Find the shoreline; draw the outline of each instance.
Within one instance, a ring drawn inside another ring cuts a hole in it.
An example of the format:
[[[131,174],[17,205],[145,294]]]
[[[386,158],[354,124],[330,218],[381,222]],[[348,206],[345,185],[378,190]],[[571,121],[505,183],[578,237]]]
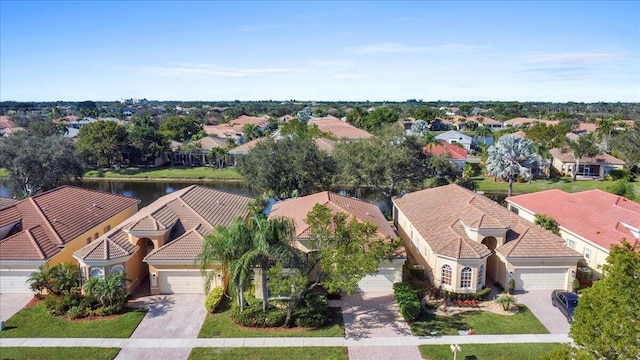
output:
[[[213,178],[159,178],[143,177],[145,178],[137,177],[92,177],[84,177],[79,181],[118,181],[125,182],[129,181],[134,182],[191,182],[204,183],[208,182],[225,183],[240,183],[244,182],[244,179],[235,179]]]

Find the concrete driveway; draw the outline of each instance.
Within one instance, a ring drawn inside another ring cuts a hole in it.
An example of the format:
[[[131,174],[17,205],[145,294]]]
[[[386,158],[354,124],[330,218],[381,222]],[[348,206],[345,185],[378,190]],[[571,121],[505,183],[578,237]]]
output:
[[[23,308],[33,299],[34,295],[30,293],[26,294],[0,294],[0,320],[5,321],[7,320]]]
[[[551,290],[546,291],[531,291],[515,294],[518,302],[528,307],[530,310],[547,329],[553,334],[566,334],[569,332],[570,326],[563,314],[556,308],[552,306],[551,297]]]
[[[129,302],[129,306],[140,307],[146,307],[150,309],[136,329],[130,338],[139,339],[172,339],[197,338],[207,313],[204,307],[205,294],[174,294],[172,295],[158,295],[141,297]],[[190,353],[191,348],[126,348],[121,350],[116,359],[120,360],[127,359],[170,359],[174,360],[187,359]]]
[[[345,338],[350,339],[373,338],[382,338],[410,336],[411,332],[399,311],[393,295],[389,293],[356,293],[350,296],[343,295],[341,304],[345,329]],[[360,346],[348,347],[349,360],[422,360],[417,346],[401,346],[398,340],[398,346],[374,346],[370,347]]]

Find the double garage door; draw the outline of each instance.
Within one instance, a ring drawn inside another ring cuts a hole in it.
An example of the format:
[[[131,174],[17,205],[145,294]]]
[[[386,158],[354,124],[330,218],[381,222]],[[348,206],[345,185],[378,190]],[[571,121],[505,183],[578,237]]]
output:
[[[365,276],[358,284],[358,291],[363,292],[386,292],[388,293],[393,292],[393,284],[400,280],[396,278],[396,269],[381,269],[377,274],[373,275]]]
[[[524,290],[529,291],[542,290],[567,289],[567,268],[561,268],[556,269],[552,268],[524,268],[515,270],[516,290]]]
[[[27,280],[32,272],[36,270],[11,270],[13,271],[2,270],[0,273],[0,293],[4,294],[15,293],[31,293]]]
[[[198,269],[194,271],[160,271],[160,283],[161,287],[159,291],[163,294],[184,293],[204,293],[204,278]]]

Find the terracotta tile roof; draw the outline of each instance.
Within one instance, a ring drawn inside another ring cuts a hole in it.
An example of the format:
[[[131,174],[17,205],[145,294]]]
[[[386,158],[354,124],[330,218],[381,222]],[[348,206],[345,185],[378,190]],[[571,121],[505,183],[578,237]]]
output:
[[[260,137],[247,142],[234,148],[230,150],[229,149],[229,154],[236,155],[245,155],[247,154],[259,143],[266,140],[269,137]]]
[[[327,117],[323,118],[316,118],[309,121],[309,125],[316,125],[322,131],[334,135],[336,138],[341,139],[354,140],[372,137],[370,133],[353,126],[344,121],[341,120],[334,117]]]
[[[325,138],[317,138],[313,140],[319,150],[331,154],[335,146],[335,141]]]
[[[239,125],[235,127],[228,124],[219,124],[217,125],[207,125],[203,126],[203,130],[209,135],[221,138],[232,138],[236,140],[242,138],[242,126]]]
[[[201,235],[206,235],[217,225],[228,225],[235,216],[247,217],[248,213],[247,205],[252,199],[246,196],[229,193],[211,188],[197,185],[193,185],[161,197],[95,241],[74,253],[74,257],[81,260],[92,260],[94,256],[104,256],[106,252],[100,252],[98,248],[107,248],[109,241],[122,248],[125,252],[112,253],[108,256],[126,257],[136,252],[139,246],[130,243],[127,231],[167,230],[171,232],[166,244],[156,251],[162,250],[162,256],[170,258],[173,252],[179,249],[178,245],[170,246],[175,240],[196,229]],[[174,260],[182,260],[183,252],[176,252]],[[94,250],[98,252],[93,256]],[[190,260],[195,260],[195,255]]]
[[[467,151],[463,148],[449,143],[445,141],[438,141],[437,143],[431,144],[424,147],[424,152],[435,156],[439,156],[443,155],[451,159],[466,160],[468,156]]]
[[[503,125],[503,123],[490,117],[479,115],[475,116],[467,117],[467,121],[473,121],[480,124],[489,125]]]
[[[208,136],[197,141],[201,143],[201,149],[207,151],[208,151],[214,148],[226,148],[229,141],[225,138],[221,138]]]
[[[119,213],[137,204],[139,200],[109,193],[69,186],[63,186],[21,201],[13,205],[0,209],[0,228],[17,221],[21,222],[19,231],[0,241],[0,259],[7,260],[28,260],[27,254],[32,252],[24,250],[28,247],[38,247],[46,260],[57,253],[69,242],[75,239],[92,228],[108,220]]]
[[[579,254],[565,246],[561,238],[529,222],[487,198],[457,185],[448,185],[403,195],[393,200],[394,204],[408,219],[414,227],[429,244],[433,251],[444,256],[478,258],[487,256],[491,253],[483,244],[477,243],[466,236],[464,226],[472,227],[507,229],[507,243],[496,250],[508,257],[572,257],[581,258]]]
[[[302,197],[285,200],[274,204],[269,215],[269,218],[283,217],[290,218],[294,221],[296,237],[299,239],[304,239],[309,237],[309,226],[305,221],[306,216],[313,208],[317,204],[326,205],[334,212],[340,212],[348,214],[361,221],[367,221],[377,226],[381,236],[395,239],[397,236],[380,210],[376,205],[357,199],[336,194],[331,192],[326,191]]]
[[[578,132],[584,132],[589,133],[593,132],[597,130],[597,125],[594,123],[579,122],[578,127],[573,131]]]
[[[604,153],[591,157],[583,156],[580,160],[581,165],[590,164],[609,164],[624,165],[625,163],[624,161],[605,153]],[[565,153],[564,154],[560,148],[549,149],[549,153],[553,156],[552,157],[566,163],[575,163],[575,159],[570,151]]]
[[[509,197],[507,201],[536,214],[544,214],[555,219],[560,226],[606,249],[610,248],[614,244],[618,244],[622,238],[626,238],[632,246],[637,246],[639,239],[633,235],[627,226],[640,230],[640,204],[620,196],[599,190],[592,190],[575,193],[567,193],[561,190],[555,189],[540,192]]]
[[[15,199],[0,196],[0,209],[7,207],[16,203],[20,201]]]
[[[203,234],[199,232],[197,227],[196,227],[162,247],[154,251],[144,258],[147,260],[187,260],[192,262],[201,252],[204,238]]]
[[[521,131],[518,131],[511,134],[518,136],[522,138],[527,138],[526,133],[524,131],[520,130]]]
[[[241,127],[247,124],[253,124],[261,128],[267,126],[269,123],[270,116],[266,115],[259,117],[250,116],[246,115],[243,115],[239,117],[230,121],[229,120],[229,124],[233,126],[239,125]]]

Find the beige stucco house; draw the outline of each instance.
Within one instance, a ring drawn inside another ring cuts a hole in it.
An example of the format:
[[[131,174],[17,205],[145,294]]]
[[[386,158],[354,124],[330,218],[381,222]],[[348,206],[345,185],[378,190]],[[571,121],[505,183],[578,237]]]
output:
[[[584,156],[580,159],[577,177],[583,179],[603,179],[611,170],[618,169],[623,169],[625,165],[624,161],[605,153],[590,157]],[[563,152],[559,147],[549,150],[551,157],[551,166],[557,171],[562,174],[568,174],[573,175],[576,161],[571,152]]]
[[[556,220],[559,226],[560,236],[564,239],[566,246],[582,254],[584,264],[592,269],[594,277],[598,277],[601,266],[605,263],[611,246],[619,243],[624,237],[636,249],[640,240],[640,204],[620,196],[599,190],[592,190],[575,193],[568,193],[558,189],[509,197],[506,199],[509,209],[528,221],[535,222],[535,214],[541,214],[546,215]]]
[[[128,291],[132,292],[145,281],[149,281],[151,294],[190,293],[204,293],[204,279],[196,262],[196,258],[201,252],[204,237],[218,225],[227,226],[236,215],[245,218],[248,214],[247,205],[252,199],[246,196],[229,193],[204,186],[193,185],[160,198],[134,215],[126,219],[95,241],[73,253],[86,277],[102,276],[118,271],[125,271],[129,280]],[[222,286],[224,280],[221,273],[214,277],[212,286]]]
[[[492,281],[496,281],[506,288],[510,279],[514,278],[517,291],[570,289],[577,263],[582,257],[578,252],[565,246],[561,238],[525,220],[489,199],[457,185],[448,185],[403,195],[394,199],[393,220],[403,241],[410,261],[424,270],[427,277],[436,285],[446,290],[460,292],[476,292]]]
[[[63,186],[17,202],[5,202],[0,208],[0,293],[31,293],[26,280],[41,265],[55,266],[60,263],[75,262],[71,254],[83,247],[94,242],[124,220],[136,213],[140,200],[104,192],[69,186]]]
[[[393,229],[376,204],[326,191],[306,196],[282,201],[273,205],[269,214],[269,218],[283,217],[293,219],[296,239],[295,246],[306,254],[314,251],[310,238],[309,225],[304,221],[309,213],[317,203],[329,207],[332,211],[345,213],[359,221],[366,221],[376,225],[381,239],[389,238],[396,239],[397,237]],[[390,261],[385,260],[380,265],[376,274],[366,276],[358,283],[359,291],[374,292],[391,292],[394,283],[402,281],[402,267],[406,260],[403,248],[397,252],[397,257]],[[261,297],[261,286],[256,284],[256,297]],[[260,276],[256,276],[256,282],[260,280]]]

